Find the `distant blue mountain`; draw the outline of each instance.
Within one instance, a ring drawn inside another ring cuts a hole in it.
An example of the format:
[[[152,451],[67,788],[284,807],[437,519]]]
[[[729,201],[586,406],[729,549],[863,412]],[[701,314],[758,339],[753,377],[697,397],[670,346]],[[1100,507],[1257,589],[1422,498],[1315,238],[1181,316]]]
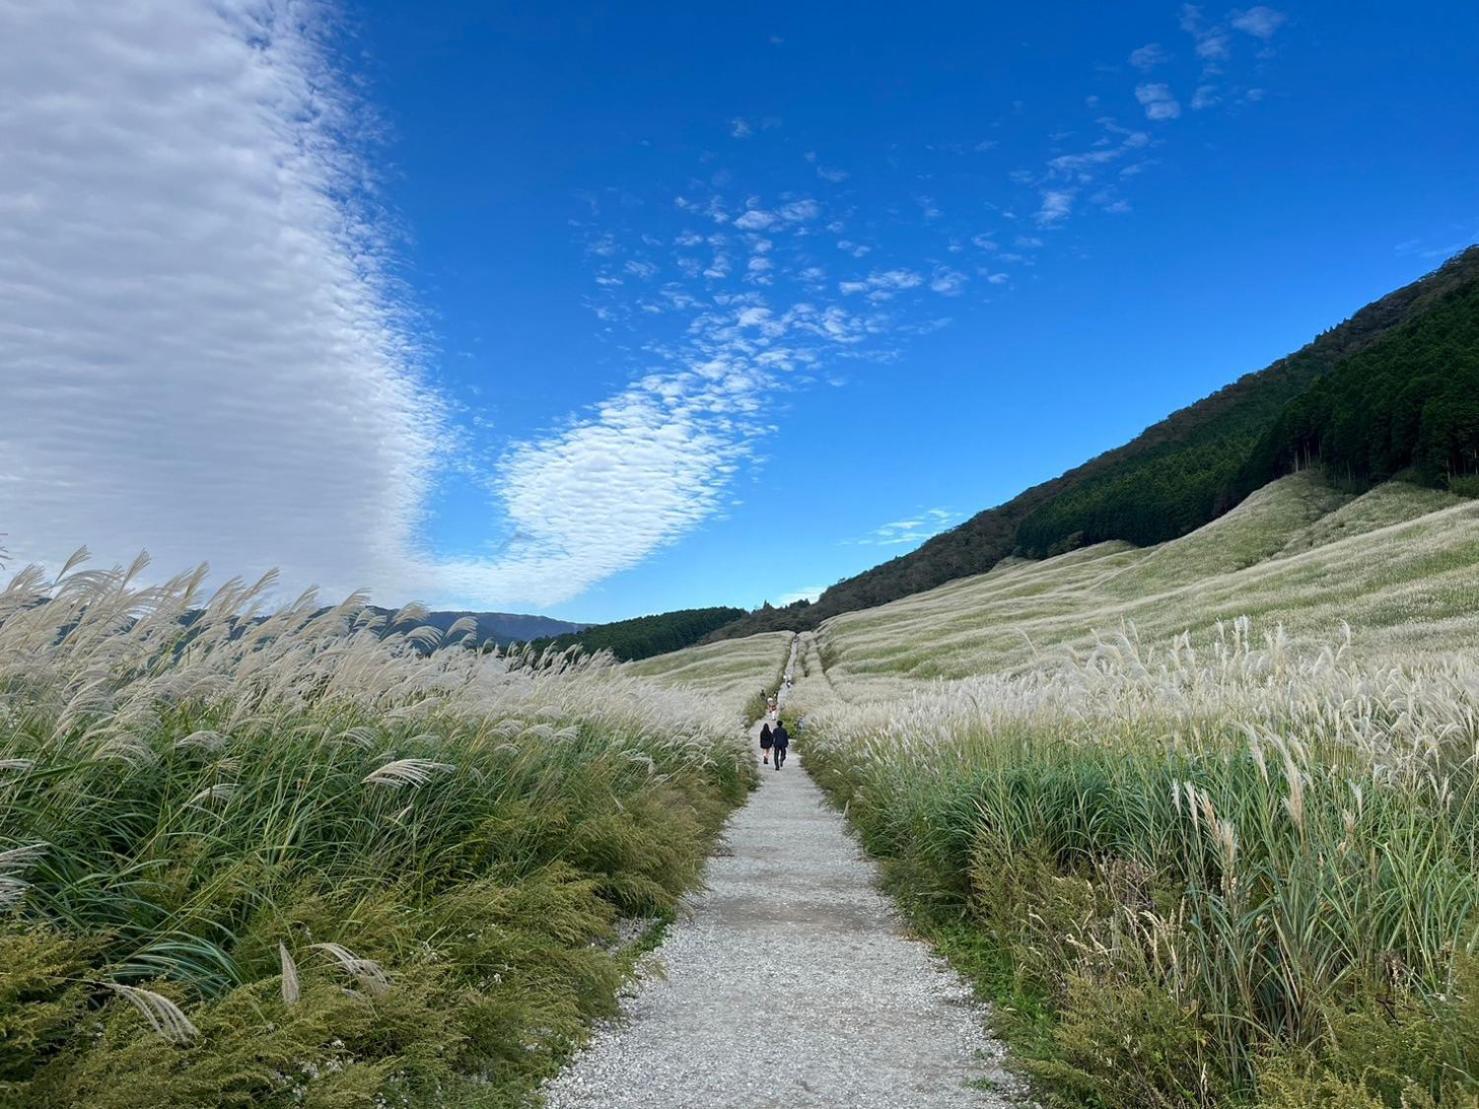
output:
[[[422,623],[439,628],[445,632],[454,622],[463,617],[472,617],[477,623],[476,639],[480,646],[491,641],[503,647],[516,642],[526,642],[582,632],[592,625],[566,621],[535,615],[491,612],[455,611],[430,611]],[[394,610],[372,606],[374,610],[388,617],[392,615]]]

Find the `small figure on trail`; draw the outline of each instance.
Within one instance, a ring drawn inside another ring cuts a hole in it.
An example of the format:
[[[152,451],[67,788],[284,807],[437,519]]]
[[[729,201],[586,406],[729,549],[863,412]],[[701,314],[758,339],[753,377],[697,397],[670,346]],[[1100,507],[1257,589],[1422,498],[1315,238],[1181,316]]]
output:
[[[762,753],[763,763],[768,764],[770,751],[773,744],[772,732],[769,724],[765,722],[762,726],[759,737],[759,742]]]
[[[779,770],[785,760],[789,744],[789,736],[782,721],[778,723],[772,732],[771,737],[775,758],[775,770]]]

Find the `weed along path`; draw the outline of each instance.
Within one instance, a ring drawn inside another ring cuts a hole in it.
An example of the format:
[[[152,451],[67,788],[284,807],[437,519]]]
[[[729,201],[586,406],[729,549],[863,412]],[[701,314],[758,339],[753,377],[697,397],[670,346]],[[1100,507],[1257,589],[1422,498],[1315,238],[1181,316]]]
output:
[[[1011,1083],[1000,1066],[1001,1049],[983,1031],[983,1015],[963,983],[919,942],[908,938],[888,900],[874,888],[875,869],[844,830],[843,822],[802,769],[802,752],[794,752],[782,771],[763,766],[762,786],[728,824],[724,844],[708,868],[706,889],[672,928],[658,952],[666,975],[648,977],[624,1008],[624,1020],[605,1030],[546,1090],[552,1109],[673,1109],[814,1106],[903,1109],[1006,1106]]]

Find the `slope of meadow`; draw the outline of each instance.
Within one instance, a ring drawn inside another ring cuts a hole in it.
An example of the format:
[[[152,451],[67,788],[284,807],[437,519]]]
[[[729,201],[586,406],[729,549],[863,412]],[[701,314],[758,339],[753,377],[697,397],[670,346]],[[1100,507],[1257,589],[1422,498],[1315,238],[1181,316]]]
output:
[[[828,618],[876,606],[990,569],[1014,554],[1042,555],[1105,541],[1129,541],[1143,546],[1182,536],[1208,523],[1268,482],[1318,460],[1350,480],[1371,486],[1406,471],[1432,486],[1471,493],[1479,483],[1479,399],[1479,247],[1474,245],[1418,280],[1366,306],[1295,352],[1168,416],[1128,442],[926,541],[918,548],[831,586],[814,602],[757,610],[714,634],[736,637],[775,629],[812,630]]]
[[[1396,484],[1352,498],[1303,473],[1276,482],[1206,528],[1153,549],[1106,543],[1040,562],[1018,562],[879,608],[836,617],[802,638],[796,703],[805,713],[798,745],[811,771],[848,814],[917,924],[998,1002],[997,1021],[1047,1104],[1109,1106],[1418,1107],[1479,1104],[1479,504]]]
[[[1394,650],[1432,654],[1469,647],[1479,629],[1479,503],[1395,482],[1354,498],[1327,488],[1310,472],[1273,482],[1226,515],[1185,537],[1148,549],[1108,542],[1042,561],[1013,560],[989,572],[873,609],[833,617],[816,634],[833,683],[854,698],[888,694],[919,678],[954,677],[1033,666],[1067,648],[1091,649],[1098,634],[1132,627],[1147,643],[1189,631],[1194,644],[1208,642],[1219,622],[1250,615],[1263,624],[1280,623],[1292,639],[1322,642],[1339,633],[1343,621],[1360,630],[1354,649],[1372,655]]]
[[[309,596],[255,621],[263,590],[233,584],[206,598],[198,572],[152,588],[133,585],[131,571],[68,570],[54,583],[28,568],[0,592],[0,1104],[111,1107],[523,1105],[598,1017],[610,1015],[640,936],[695,882],[720,823],[754,779],[735,711],[594,662],[507,657],[452,645],[428,654],[445,636],[408,608],[386,620],[355,597],[324,611]],[[470,620],[450,629],[453,641],[476,634]]]
[[[649,680],[655,684],[701,696],[706,702],[738,723],[757,718],[763,708],[765,691],[775,692],[793,636],[784,632],[774,632],[693,647],[628,664],[623,669],[626,673]]]

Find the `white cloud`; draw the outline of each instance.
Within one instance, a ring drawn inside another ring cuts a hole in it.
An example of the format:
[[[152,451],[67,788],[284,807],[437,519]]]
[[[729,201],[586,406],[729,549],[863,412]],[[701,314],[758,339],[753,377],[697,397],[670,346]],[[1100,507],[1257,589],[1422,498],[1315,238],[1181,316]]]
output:
[[[753,129],[750,123],[746,120],[742,118],[736,118],[731,121],[731,136],[735,138],[745,138],[750,137],[753,133]]]
[[[1260,4],[1245,11],[1233,11],[1230,20],[1232,27],[1264,40],[1269,40],[1288,19],[1284,13]]]
[[[1215,71],[1217,62],[1228,57],[1230,53],[1230,39],[1224,27],[1214,25],[1209,26],[1204,23],[1202,11],[1197,5],[1183,4],[1180,13],[1180,28],[1194,39],[1196,53],[1207,65],[1204,77]]]
[[[804,222],[816,219],[820,214],[820,207],[816,201],[808,198],[789,202],[781,206],[777,213],[782,220],[789,222]]]
[[[937,507],[923,510],[911,517],[883,524],[855,542],[861,545],[895,546],[917,544],[943,531],[954,521],[959,519],[959,514],[949,509]]]
[[[923,283],[923,276],[913,271],[901,268],[884,271],[874,271],[866,279],[840,282],[839,289],[844,295],[867,293],[870,299],[880,301],[892,298],[897,292],[917,287]]]
[[[821,164],[815,151],[807,151],[804,156],[806,161],[812,164],[818,177],[830,183],[839,183],[847,179],[849,175],[846,171],[836,168],[827,167]]]
[[[1171,92],[1169,86],[1163,83],[1149,83],[1138,85],[1135,90],[1136,98],[1143,107],[1147,118],[1154,120],[1174,119],[1180,115],[1180,105]]]
[[[1196,52],[1199,57],[1208,61],[1215,61],[1227,58],[1230,54],[1230,38],[1224,31],[1214,30],[1201,35],[1198,39],[1196,45]]]
[[[335,135],[352,127],[357,109],[324,64],[314,10],[228,0],[143,0],[125,5],[0,4],[0,277],[0,515],[14,556],[55,564],[84,541],[105,561],[124,560],[148,546],[163,572],[209,560],[222,571],[254,574],[280,564],[290,586],[317,582],[340,593],[365,584],[388,597],[426,576],[414,539],[438,459],[442,406],[418,379],[415,350],[372,211],[352,202],[363,168]]]
[[[1149,43],[1132,51],[1128,59],[1131,65],[1143,71],[1147,71],[1167,61],[1169,56],[1159,43]]]
[[[1040,226],[1051,226],[1059,223],[1071,213],[1075,194],[1072,190],[1053,189],[1041,192],[1041,203],[1036,219]]]
[[[939,294],[949,296],[959,295],[963,290],[968,279],[965,274],[948,267],[942,267],[935,271],[930,282],[930,289]]]
[[[826,585],[809,585],[782,595],[775,603],[780,608],[800,601],[814,602],[826,589]]]
[[[769,227],[776,222],[776,218],[772,213],[756,208],[747,211],[733,221],[734,226],[746,231],[762,231]]]
[[[550,603],[575,596],[591,584],[638,564],[654,551],[680,537],[714,512],[734,466],[746,450],[711,419],[715,412],[738,409],[724,400],[726,366],[687,379],[657,378],[629,390],[600,405],[593,415],[562,433],[517,447],[502,465],[496,486],[514,526],[513,539],[497,563],[501,589],[508,595]],[[470,562],[445,568],[453,593],[478,591],[488,574],[485,564]]]
[[[1066,176],[1075,176],[1082,175],[1095,167],[1114,161],[1123,155],[1124,150],[1120,148],[1107,148],[1082,153],[1056,156],[1048,162],[1049,169],[1055,173]]]
[[[673,283],[621,285],[612,261],[623,253],[616,235],[589,243],[603,301],[592,309],[607,322],[638,311],[690,314],[691,335],[670,357],[671,369],[647,375],[553,431],[510,446],[489,482],[489,533],[503,538],[488,554],[438,558],[420,536],[439,481],[455,465],[465,475],[470,430],[455,429],[450,407],[420,376],[416,324],[393,273],[383,221],[363,199],[366,163],[346,141],[363,109],[331,70],[318,9],[292,0],[136,0],[128,5],[0,4],[0,520],[16,560],[57,564],[83,542],[110,564],[149,547],[162,574],[208,559],[222,575],[282,568],[284,590],[316,583],[339,595],[362,586],[391,603],[415,596],[433,603],[493,607],[549,606],[637,563],[720,509],[736,468],[764,429],[759,413],[782,375],[815,362],[818,348],[852,349],[878,327],[867,316],[830,306],[796,305],[781,314],[752,299],[717,313],[714,296]],[[706,241],[715,250],[704,276],[718,282],[732,270],[723,238]],[[676,205],[728,222],[717,196]],[[654,263],[635,259],[617,272],[656,278]]]

